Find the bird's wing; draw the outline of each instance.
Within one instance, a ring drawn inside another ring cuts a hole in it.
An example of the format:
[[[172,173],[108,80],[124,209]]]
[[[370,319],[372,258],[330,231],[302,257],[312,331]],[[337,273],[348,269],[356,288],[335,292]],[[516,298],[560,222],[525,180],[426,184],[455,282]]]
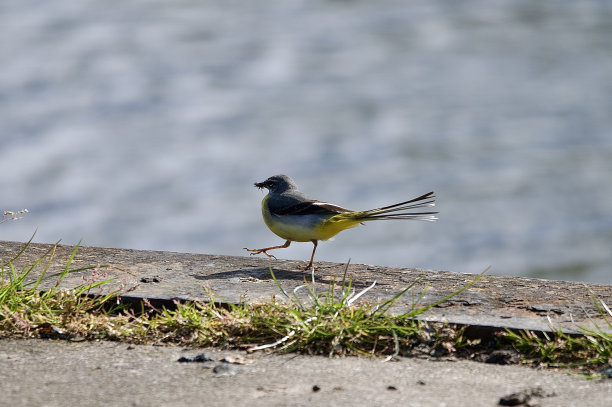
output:
[[[269,205],[270,212],[275,215],[283,216],[292,215],[334,215],[339,213],[352,212],[351,210],[335,205],[314,200],[304,201],[288,205]]]

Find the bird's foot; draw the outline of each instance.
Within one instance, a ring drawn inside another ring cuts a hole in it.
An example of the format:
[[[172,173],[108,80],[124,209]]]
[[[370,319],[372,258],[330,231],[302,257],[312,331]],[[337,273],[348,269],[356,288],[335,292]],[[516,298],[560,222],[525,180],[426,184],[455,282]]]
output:
[[[264,254],[270,258],[272,258],[276,259],[276,257],[267,253],[268,252],[266,251],[270,249],[252,249],[244,248],[246,250],[252,255],[255,255],[263,253]]]

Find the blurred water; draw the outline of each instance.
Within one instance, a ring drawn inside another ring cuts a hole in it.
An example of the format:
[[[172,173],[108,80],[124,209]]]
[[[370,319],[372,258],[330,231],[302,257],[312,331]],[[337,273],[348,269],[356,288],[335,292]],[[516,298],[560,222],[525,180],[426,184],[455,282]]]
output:
[[[174,1],[132,0],[128,2],[4,0],[0,6],[0,58],[0,210],[30,209],[22,221],[0,224],[0,239],[27,240],[37,227],[36,241],[74,243],[104,246],[244,255],[243,247],[261,247],[283,242],[265,228],[258,207],[263,194],[251,185],[279,172],[289,174],[310,196],[355,209],[367,209],[404,200],[434,189],[438,195],[439,222],[379,222],[348,231],[319,246],[317,259],[476,272],[491,264],[492,273],[612,283],[612,3],[607,1],[535,2],[526,0],[416,1]],[[312,245],[295,243],[278,257],[308,259]]]

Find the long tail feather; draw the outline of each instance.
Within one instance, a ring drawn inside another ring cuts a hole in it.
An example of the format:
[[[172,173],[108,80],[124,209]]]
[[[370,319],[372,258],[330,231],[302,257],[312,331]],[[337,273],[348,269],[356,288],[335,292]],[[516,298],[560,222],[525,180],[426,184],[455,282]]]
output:
[[[431,207],[435,206],[435,197],[434,192],[430,192],[414,199],[375,209],[361,212],[358,217],[359,221],[378,220],[402,219],[434,221],[438,218],[435,215],[439,212],[403,212],[420,208]]]

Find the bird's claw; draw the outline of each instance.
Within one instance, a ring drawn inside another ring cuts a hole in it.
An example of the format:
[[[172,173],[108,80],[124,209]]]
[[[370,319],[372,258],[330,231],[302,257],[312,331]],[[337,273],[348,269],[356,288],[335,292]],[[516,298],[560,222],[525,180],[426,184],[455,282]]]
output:
[[[255,255],[263,253],[264,254],[270,258],[276,259],[276,257],[275,256],[268,253],[267,252],[265,249],[253,249],[243,248],[251,253],[249,254],[251,255]]]

